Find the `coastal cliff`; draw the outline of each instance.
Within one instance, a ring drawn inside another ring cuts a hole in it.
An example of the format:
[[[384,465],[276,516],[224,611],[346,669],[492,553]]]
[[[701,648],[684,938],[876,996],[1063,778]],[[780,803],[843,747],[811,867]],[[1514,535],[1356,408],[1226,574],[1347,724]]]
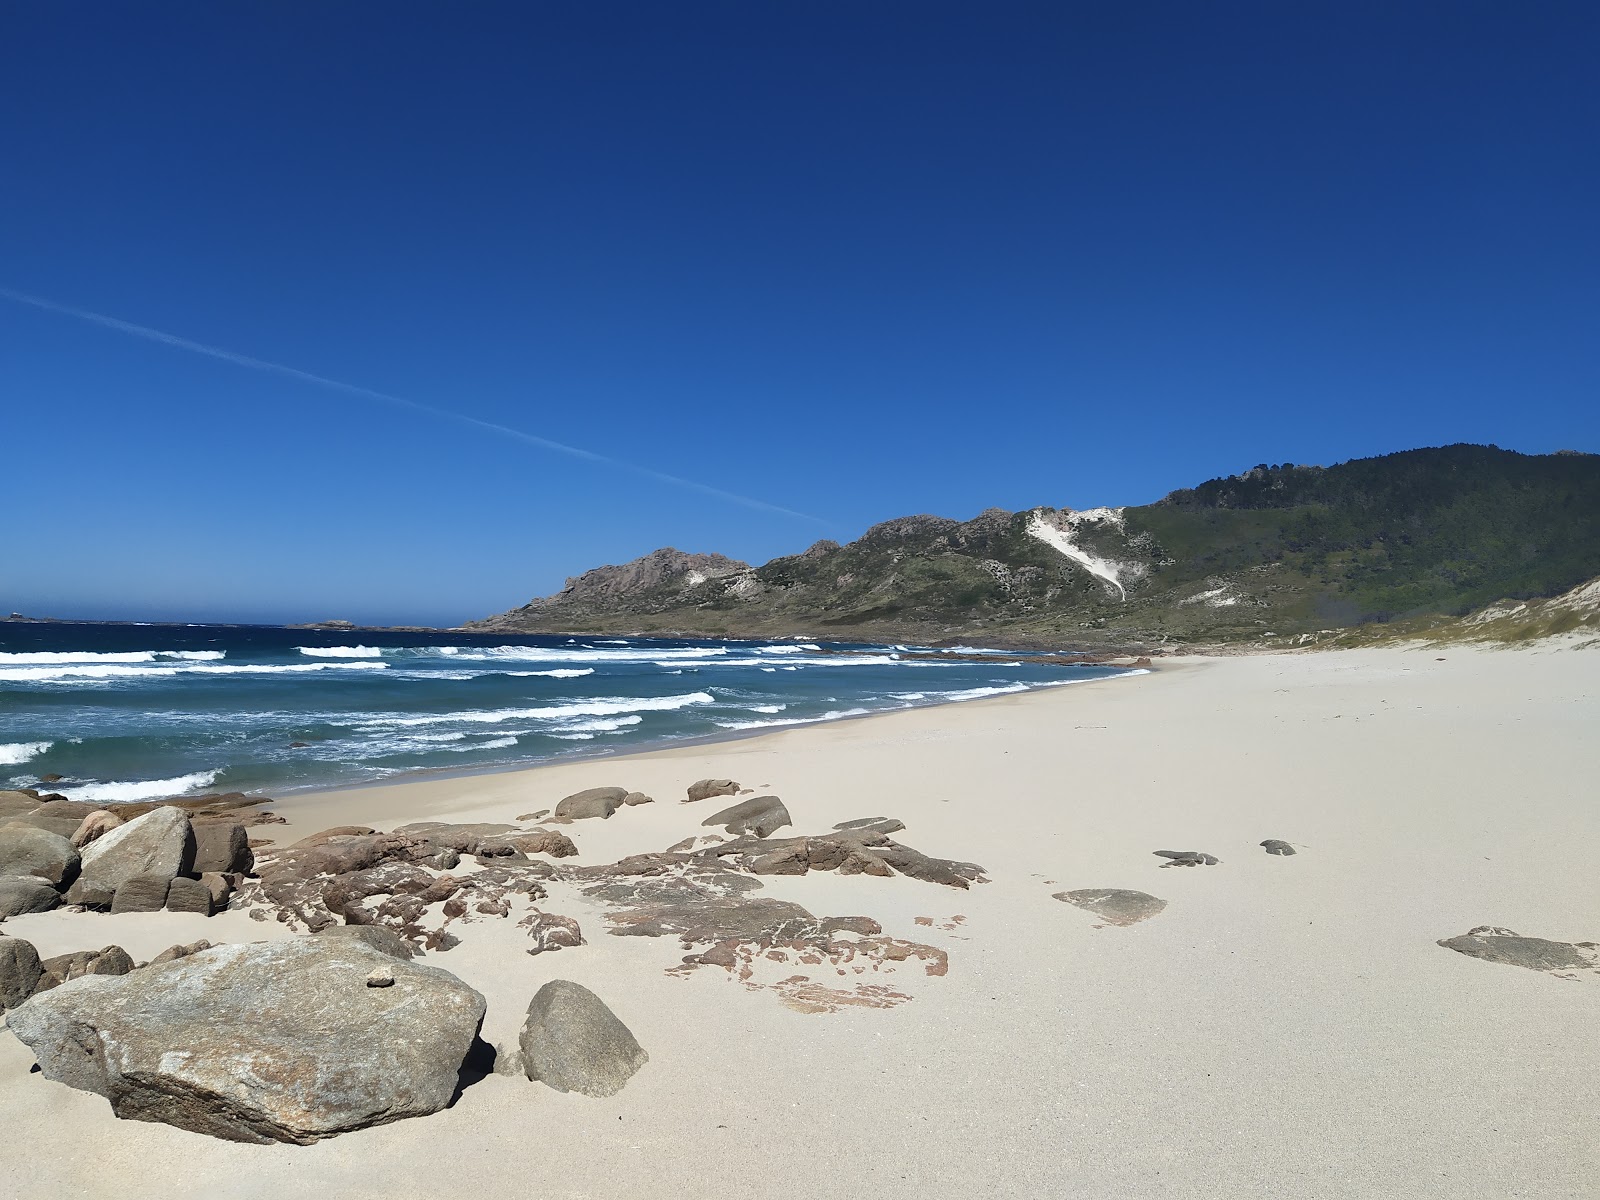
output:
[[[1600,574],[1600,456],[1572,453],[1525,455],[1486,446],[1458,445],[1403,452],[1326,467],[1269,463],[1177,491],[1150,505],[1075,511],[1043,506],[1020,512],[991,508],[968,521],[921,514],[881,522],[847,545],[828,540],[757,567],[725,557],[660,550],[627,564],[597,568],[570,580],[561,592],[464,627],[495,632],[597,632],[886,640],[986,639],[992,642],[1106,644],[1252,641],[1464,614],[1494,602],[1554,596]]]

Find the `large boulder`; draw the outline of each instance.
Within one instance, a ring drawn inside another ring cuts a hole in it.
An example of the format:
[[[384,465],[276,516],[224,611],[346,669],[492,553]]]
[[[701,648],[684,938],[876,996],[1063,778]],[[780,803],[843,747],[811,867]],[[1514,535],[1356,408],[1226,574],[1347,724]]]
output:
[[[650,1058],[628,1029],[594,993],[574,982],[559,979],[547,982],[532,999],[519,1039],[524,1072],[528,1079],[543,1082],[559,1092],[576,1092],[596,1098],[615,1095]]]
[[[359,941],[384,954],[397,959],[409,960],[416,956],[417,951],[413,945],[391,929],[377,925],[331,925],[317,932],[316,936],[327,938],[344,938]]]
[[[486,1009],[483,997],[446,971],[395,959],[351,938],[311,937],[275,942],[220,946],[118,978],[80,977],[40,995],[8,1014],[10,1027],[35,1054],[45,1077],[106,1096],[117,1117],[158,1122],[234,1141],[310,1143],[342,1132],[438,1111],[449,1103]]]
[[[569,819],[609,818],[624,802],[629,793],[626,789],[614,787],[591,788],[568,796],[559,802],[555,810],[556,817]]]
[[[735,835],[750,834],[758,838],[765,838],[778,829],[792,824],[790,815],[778,796],[758,796],[726,808],[703,821],[702,827],[723,825],[729,833]]]
[[[254,866],[254,855],[249,845],[246,827],[236,822],[214,821],[192,822],[195,849],[191,873],[198,875],[208,872],[242,874],[248,874]]]
[[[79,868],[79,855],[67,838],[36,826],[20,823],[0,824],[0,876],[31,875],[45,880],[59,888],[71,883]]]
[[[61,898],[59,893],[46,880],[30,875],[0,876],[0,918],[46,911],[57,906]]]
[[[22,1004],[33,994],[42,974],[41,962],[34,946],[23,939],[0,936],[0,1013]]]
[[[163,805],[110,831],[83,849],[80,871],[84,888],[115,892],[126,881],[136,876],[157,875],[170,879],[187,871],[192,861],[193,839],[189,821],[183,810]]]
[[[728,795],[736,795],[741,789],[736,781],[720,778],[709,778],[696,781],[688,787],[685,803],[696,802],[715,796]]]

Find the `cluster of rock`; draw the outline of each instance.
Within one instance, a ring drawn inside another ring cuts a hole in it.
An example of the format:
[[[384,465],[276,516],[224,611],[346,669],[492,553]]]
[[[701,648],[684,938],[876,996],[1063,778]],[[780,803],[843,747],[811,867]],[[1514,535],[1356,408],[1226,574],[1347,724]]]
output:
[[[908,997],[876,981],[841,988],[836,978],[920,965],[929,976],[947,972],[944,950],[884,935],[878,922],[866,916],[817,916],[801,905],[762,894],[761,875],[828,871],[914,878],[963,889],[985,878],[977,864],[935,858],[892,840],[902,822],[869,816],[811,836],[773,837],[793,819],[777,795],[740,799],[700,823],[723,831],[601,866],[570,863],[577,846],[553,824],[605,818],[651,798],[619,787],[581,791],[530,817],[543,825],[418,822],[386,832],[361,825],[327,829],[280,848],[262,842],[257,862],[242,823],[172,805],[151,806],[126,821],[118,811],[80,812],[37,797],[0,830],[0,865],[51,892],[52,900],[122,911],[183,907],[196,887],[212,910],[212,877],[221,876],[237,907],[311,935],[248,945],[181,944],[140,965],[116,945],[42,960],[28,941],[0,936],[0,1007],[47,1077],[106,1096],[116,1114],[241,1141],[302,1143],[443,1108],[495,1053],[479,1040],[484,997],[446,971],[414,961],[419,953],[455,946],[451,923],[510,918],[527,933],[530,955],[584,945],[577,921],[539,906],[559,883],[602,905],[611,935],[676,938],[681,951],[671,973],[718,967],[748,987],[771,987],[783,1003],[806,1013],[899,1003]],[[649,1058],[629,1031],[592,992],[558,979],[532,998],[517,1045],[502,1048],[493,1069],[594,1096],[614,1095]],[[733,780],[701,780],[688,789],[686,803],[747,792]],[[791,973],[775,981],[756,979],[757,970]]]
[[[4,792],[0,794],[0,918],[45,911],[64,903],[117,913],[168,910],[210,914],[226,906],[230,896],[253,867],[253,854],[244,823],[229,814],[229,804],[195,805],[194,815],[175,804],[108,809],[58,798],[44,799],[28,792]]]
[[[308,1143],[349,1131],[439,1111],[471,1077],[470,1058],[486,1049],[478,1036],[487,1007],[483,996],[447,971],[411,962],[407,951],[391,953],[359,937],[321,935],[284,941],[210,947],[175,947],[172,958],[114,973],[90,972],[39,992],[7,1014],[8,1025],[35,1055],[45,1077],[106,1097],[118,1118],[154,1121],[233,1141]],[[600,999],[574,983],[552,980],[532,1000],[520,1038],[525,1075],[555,1088],[597,1096],[614,1095],[649,1057]],[[26,941],[0,937],[0,990],[40,974],[42,966]]]

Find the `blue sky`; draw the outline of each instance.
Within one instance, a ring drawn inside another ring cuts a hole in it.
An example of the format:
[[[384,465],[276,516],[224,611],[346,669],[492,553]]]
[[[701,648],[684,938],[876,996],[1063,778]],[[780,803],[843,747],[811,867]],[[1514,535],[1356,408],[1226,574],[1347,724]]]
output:
[[[420,405],[422,409],[248,367],[0,297],[0,435],[9,479],[0,527],[0,607],[61,616],[455,623],[557,589],[565,575],[669,545],[762,560],[905,513],[1135,503],[1264,461],[1323,462],[1455,440],[1600,451],[1596,318],[1600,9],[1589,3],[1146,4],[12,4],[0,18],[0,286]],[[621,462],[792,511],[778,512],[640,474]],[[617,460],[599,463],[506,435],[498,425]]]

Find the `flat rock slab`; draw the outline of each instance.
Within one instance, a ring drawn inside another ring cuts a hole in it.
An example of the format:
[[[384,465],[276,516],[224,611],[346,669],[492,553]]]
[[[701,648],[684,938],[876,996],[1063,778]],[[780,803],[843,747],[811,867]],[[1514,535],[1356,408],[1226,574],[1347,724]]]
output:
[[[542,1082],[560,1092],[577,1092],[594,1098],[615,1095],[650,1058],[629,1030],[592,991],[568,980],[551,980],[541,987],[530,1004],[519,1039],[523,1069],[528,1079]]]
[[[732,835],[750,834],[758,838],[765,838],[778,829],[792,824],[791,816],[779,797],[770,795],[751,798],[731,806],[702,821],[702,827],[722,826]]]
[[[1585,971],[1600,971],[1600,948],[1591,942],[1573,944],[1520,936],[1509,930],[1493,927],[1478,927],[1464,935],[1438,941],[1439,946],[1482,960],[1544,972]]]
[[[310,1143],[343,1132],[437,1111],[449,1104],[486,1009],[483,997],[446,971],[399,960],[349,937],[303,937],[286,941],[220,946],[119,977],[92,976],[73,979],[9,1012],[8,1025],[35,1054],[46,1077],[108,1098],[117,1117],[158,1122],[233,1141]],[[381,968],[393,975],[393,986],[368,987],[368,977]]]
[[[1158,915],[1167,905],[1166,901],[1140,891],[1096,888],[1055,893],[1054,898],[1097,915],[1110,925],[1128,926]]]

